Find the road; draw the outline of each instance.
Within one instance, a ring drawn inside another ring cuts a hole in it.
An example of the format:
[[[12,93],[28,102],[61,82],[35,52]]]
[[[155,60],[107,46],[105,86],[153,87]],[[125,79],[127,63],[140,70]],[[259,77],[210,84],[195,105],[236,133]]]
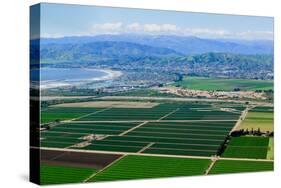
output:
[[[156,120],[122,120],[114,121],[110,120],[100,121],[70,121],[71,120],[60,121],[63,123],[126,123],[143,122],[145,121],[150,122],[234,122],[238,121],[236,119],[228,120],[215,120],[213,119],[209,120],[203,119],[205,120],[160,120],[162,121]]]
[[[228,102],[237,103],[241,103],[246,104],[244,103],[249,102],[249,104],[262,105],[272,105],[272,103],[262,102],[253,101],[243,100],[222,99],[216,99],[206,98],[202,99],[196,98],[189,98],[171,97],[147,97],[129,96],[105,96],[103,97],[98,98],[101,99],[106,99],[110,100],[114,99],[123,100],[149,100],[170,101],[180,101],[184,102],[193,101],[212,102]]]
[[[213,156],[207,157],[209,156],[194,156],[180,155],[176,155],[158,154],[138,153],[120,152],[107,151],[89,150],[74,149],[62,148],[54,148],[44,147],[40,147],[41,150],[61,151],[70,152],[75,152],[94,153],[111,154],[130,155],[146,156],[167,157],[185,158],[204,159],[208,159],[212,160],[213,158]],[[268,162],[272,162],[275,160],[259,159],[240,158],[224,158],[220,157],[217,159],[224,160],[231,160],[250,161],[261,161]],[[39,147],[30,147],[33,149],[39,149]]]
[[[237,130],[237,129],[245,119],[249,110],[250,110],[255,107],[247,107],[242,113],[237,122],[230,132],[230,133],[236,130]]]

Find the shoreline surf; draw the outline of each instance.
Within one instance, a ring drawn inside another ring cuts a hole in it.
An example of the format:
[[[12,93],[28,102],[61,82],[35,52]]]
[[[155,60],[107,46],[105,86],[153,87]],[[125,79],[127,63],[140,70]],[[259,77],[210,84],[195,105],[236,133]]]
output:
[[[76,86],[88,83],[102,81],[112,80],[122,76],[123,73],[120,71],[108,69],[98,69],[82,68],[78,68],[82,71],[92,71],[98,73],[98,72],[103,73],[103,75],[95,77],[95,76],[87,78],[76,78],[66,79],[60,78],[62,79],[57,79],[41,80],[40,89],[47,89],[60,87],[75,86]],[[52,69],[54,68],[48,68],[44,70]],[[90,72],[86,73],[89,74],[89,73]]]

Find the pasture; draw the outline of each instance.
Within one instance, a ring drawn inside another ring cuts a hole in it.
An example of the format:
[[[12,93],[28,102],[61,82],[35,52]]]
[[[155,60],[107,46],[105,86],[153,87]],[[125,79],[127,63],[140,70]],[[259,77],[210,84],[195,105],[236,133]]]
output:
[[[228,79],[218,78],[198,77],[185,77],[182,81],[176,82],[172,85],[177,86],[178,86],[189,89],[198,90],[219,91],[232,91],[236,88],[238,88],[243,91],[267,90],[273,89],[273,81],[269,80],[258,80],[238,79]]]

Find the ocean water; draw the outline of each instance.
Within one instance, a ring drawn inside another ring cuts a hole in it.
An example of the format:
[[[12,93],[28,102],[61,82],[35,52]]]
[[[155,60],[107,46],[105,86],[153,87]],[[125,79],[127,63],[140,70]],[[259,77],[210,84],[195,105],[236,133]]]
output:
[[[97,81],[106,79],[110,75],[105,71],[96,69],[76,68],[42,68],[40,71],[40,77],[41,85],[40,83],[41,88],[50,88],[64,86],[74,85],[81,84],[93,81]],[[38,68],[36,71],[36,69],[31,71],[31,80],[36,80],[38,75]]]
[[[106,72],[94,69],[74,68],[44,68],[40,70],[40,75],[41,81],[53,81],[57,80],[58,81],[75,81],[88,80],[95,79],[106,76],[107,74]]]

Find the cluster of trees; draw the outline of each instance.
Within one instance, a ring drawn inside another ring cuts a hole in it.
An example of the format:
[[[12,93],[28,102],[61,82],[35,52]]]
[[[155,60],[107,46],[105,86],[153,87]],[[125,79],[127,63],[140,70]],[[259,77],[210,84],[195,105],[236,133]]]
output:
[[[263,92],[267,93],[271,93],[275,92],[271,89],[267,90],[255,90],[256,93],[262,93]]]
[[[262,136],[262,135],[267,136],[273,136],[274,132],[266,131],[267,132],[262,132],[259,127],[257,130],[254,130],[253,128],[250,130],[246,129],[242,129],[231,132],[231,136],[235,137],[247,135]]]
[[[272,137],[274,136],[274,132],[269,132],[271,131],[262,132],[259,127],[257,130],[252,129],[250,130],[246,129],[242,129],[231,132],[231,134],[226,137],[224,141],[220,146],[218,150],[216,155],[219,156],[223,153],[226,148],[229,141],[231,137],[236,137],[248,135],[259,136],[267,136]]]
[[[227,144],[230,139],[230,135],[227,135],[227,136],[224,141],[220,146],[217,152],[217,156],[223,155],[222,154],[226,148]]]

